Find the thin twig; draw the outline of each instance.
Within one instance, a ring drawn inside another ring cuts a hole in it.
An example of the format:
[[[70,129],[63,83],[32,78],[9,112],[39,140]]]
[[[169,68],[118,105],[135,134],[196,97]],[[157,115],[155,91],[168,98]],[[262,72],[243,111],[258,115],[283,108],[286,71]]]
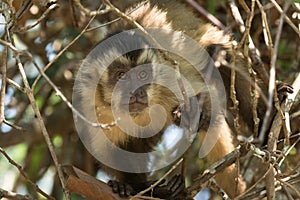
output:
[[[25,131],[25,129],[21,127],[11,123],[5,119],[2,121],[7,125],[19,131]]]
[[[289,200],[294,200],[294,199],[288,190],[286,186],[287,185],[282,184],[282,187],[284,191],[285,192],[288,199]]]
[[[293,23],[290,19],[285,13],[275,0],[270,0],[274,5],[275,7],[282,16],[283,14],[283,16],[286,21],[291,27],[298,35],[300,38],[300,31]]]
[[[7,47],[13,51],[15,53],[19,55],[27,55],[27,52],[22,50],[17,49],[11,42],[3,41],[5,40],[0,39],[0,44]]]
[[[92,31],[96,29],[104,27],[114,23],[122,19],[123,18],[119,17],[115,19],[105,23],[98,26],[87,29],[86,32]],[[133,9],[128,12],[128,14],[129,14],[135,11],[148,2],[149,1],[144,1],[141,3]]]
[[[35,22],[27,26],[19,28],[13,29],[12,28],[12,32],[16,32],[21,33],[25,32],[33,28],[38,25],[41,21],[45,19],[52,10],[54,10],[54,9],[59,7],[59,4],[55,4],[57,3],[50,5],[50,7],[44,12],[43,12],[42,16],[38,18]]]
[[[235,48],[232,54],[231,66],[232,64],[233,66],[233,68],[231,68],[230,87],[230,97],[233,104],[232,113],[233,111],[234,122],[234,126],[236,131],[239,136],[240,132],[239,115],[239,101],[237,100],[236,93],[235,83],[236,77],[236,72],[235,68],[236,64]]]
[[[25,91],[24,87],[23,87],[16,82],[11,79],[7,78],[6,79],[7,83],[11,85],[20,91],[24,93],[25,93]]]
[[[13,200],[35,200],[34,198],[29,195],[24,195],[15,193],[10,191],[6,191],[6,190],[0,188],[0,198]]]
[[[23,169],[21,165],[17,164],[5,151],[5,150],[0,147],[0,152],[8,161],[10,163],[17,168],[20,173],[31,186],[38,192],[43,196],[48,199],[56,200],[55,199],[55,198],[51,196],[50,196],[43,191],[38,187],[38,185],[31,181],[29,177]]]
[[[134,20],[129,16],[125,13],[121,11],[117,8],[108,0],[104,0],[105,4],[107,4],[116,15],[125,20],[133,26],[137,28],[149,39],[153,42],[156,47],[160,47],[160,44],[145,30],[143,26],[138,23],[138,22]]]
[[[77,15],[76,11],[75,10],[74,1],[72,0],[68,0],[68,2],[70,6],[70,13],[72,21],[73,26],[77,28],[79,27],[78,24],[79,20],[80,21],[78,16]]]
[[[6,89],[6,81],[7,65],[8,47],[6,47],[4,48],[3,59],[3,63],[1,67],[0,66],[2,77],[1,85],[0,102],[0,128],[2,124],[5,118],[4,114],[4,110],[5,104],[4,106],[5,101]]]
[[[290,119],[294,119],[299,117],[300,115],[300,110],[297,111],[290,115]]]
[[[98,26],[87,29],[86,32],[94,31],[94,30],[107,26],[116,22],[120,20],[122,18],[119,17],[113,20],[100,25],[98,25]]]
[[[250,12],[250,10],[247,5],[245,1],[243,0],[238,0],[239,3],[246,12],[248,15]]]
[[[22,18],[24,14],[28,12],[28,11],[31,7],[33,4],[34,3],[30,0],[23,0],[21,5],[17,12],[16,13],[16,20],[20,20]]]
[[[252,2],[251,5],[251,9],[249,13],[248,14],[246,21],[242,39],[241,38],[240,44],[246,46],[243,48],[247,48],[247,53],[249,52],[248,48],[250,47],[248,45],[247,47],[250,37],[251,39],[250,32],[251,26],[254,16],[255,0],[250,1]],[[240,21],[243,19],[239,19]]]
[[[208,12],[196,2],[193,0],[186,0],[186,2],[187,2],[192,6],[200,13],[204,16],[215,25],[219,28],[223,30],[226,30],[227,29],[226,26],[224,26],[220,20],[219,20],[214,16]]]
[[[111,11],[109,7],[104,8],[106,9],[101,9],[103,5],[104,4],[101,4],[100,9],[98,9],[94,11],[92,11],[86,8],[81,4],[80,0],[73,0],[74,3],[77,8],[79,8],[79,10],[83,12],[86,16],[92,17],[98,15],[102,15],[107,13]]]

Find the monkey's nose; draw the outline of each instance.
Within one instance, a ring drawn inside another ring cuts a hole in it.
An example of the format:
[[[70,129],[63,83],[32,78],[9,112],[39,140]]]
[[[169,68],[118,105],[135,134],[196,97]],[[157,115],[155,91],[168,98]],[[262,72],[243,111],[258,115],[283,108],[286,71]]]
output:
[[[131,96],[137,98],[142,98],[146,97],[147,94],[146,93],[145,89],[141,87],[137,89],[133,92],[131,92]]]
[[[133,92],[131,92],[130,103],[138,102],[143,103],[147,101],[147,94],[144,88],[141,87],[137,89]]]
[[[139,88],[138,89],[134,91],[133,95],[139,98],[144,98],[146,96],[146,92],[144,88],[141,87]]]

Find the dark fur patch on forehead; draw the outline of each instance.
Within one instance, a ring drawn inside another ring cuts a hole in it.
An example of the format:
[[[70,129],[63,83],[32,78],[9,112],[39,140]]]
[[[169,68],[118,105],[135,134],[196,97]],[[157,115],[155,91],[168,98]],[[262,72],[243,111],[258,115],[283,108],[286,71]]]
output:
[[[137,49],[139,50],[135,50],[127,53],[124,55],[133,63],[137,63],[137,61],[140,56],[145,49]]]
[[[152,63],[157,57],[157,51],[153,47],[149,41],[141,34],[134,31],[126,31],[122,32],[116,32],[107,36],[102,42],[97,45],[92,53],[91,57],[96,60],[100,60],[101,64],[105,67],[107,63],[109,66],[106,70],[110,76],[115,70],[121,69],[120,68],[126,71],[130,70],[130,69],[142,64]]]
[[[120,31],[109,34],[106,37],[103,41],[107,41],[108,42],[107,47],[109,47],[105,50],[110,50],[111,48],[115,48],[121,51],[126,53],[130,57],[134,58],[139,54],[139,50],[142,50],[146,48],[151,48],[152,46],[148,40],[142,35],[139,34],[134,31],[125,31],[123,32]]]

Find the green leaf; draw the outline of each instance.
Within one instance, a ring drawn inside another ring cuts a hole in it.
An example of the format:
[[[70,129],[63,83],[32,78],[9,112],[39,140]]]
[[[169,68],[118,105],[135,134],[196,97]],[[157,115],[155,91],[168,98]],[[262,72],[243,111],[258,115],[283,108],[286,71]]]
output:
[[[296,155],[297,154],[297,150],[294,146],[289,153],[289,155]]]

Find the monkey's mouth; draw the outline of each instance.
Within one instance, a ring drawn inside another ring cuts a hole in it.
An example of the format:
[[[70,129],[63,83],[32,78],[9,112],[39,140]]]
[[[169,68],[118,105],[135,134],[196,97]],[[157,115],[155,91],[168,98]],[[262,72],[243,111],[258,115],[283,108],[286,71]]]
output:
[[[129,106],[129,112],[132,113],[137,113],[142,112],[146,107],[147,109],[148,105],[147,103],[139,102],[132,102],[134,103],[130,103]]]

